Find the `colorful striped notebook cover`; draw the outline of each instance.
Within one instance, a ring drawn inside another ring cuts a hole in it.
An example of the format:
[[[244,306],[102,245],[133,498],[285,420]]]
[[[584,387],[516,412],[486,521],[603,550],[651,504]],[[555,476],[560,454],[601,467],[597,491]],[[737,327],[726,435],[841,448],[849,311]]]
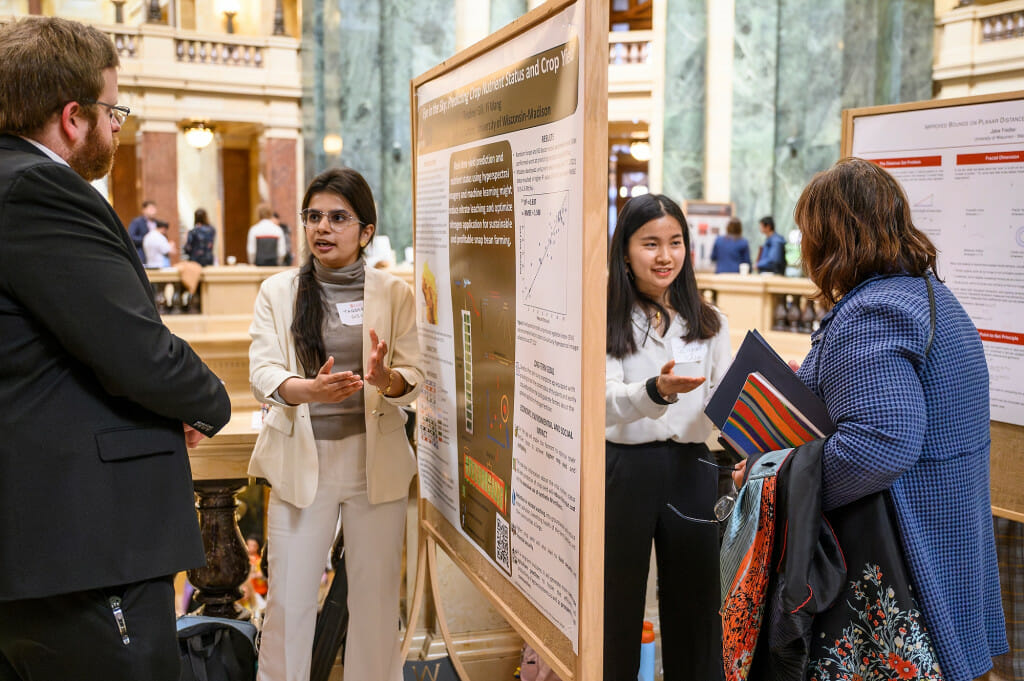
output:
[[[827,434],[817,427],[758,371],[749,374],[721,431],[723,443],[741,455],[748,456],[798,446]]]

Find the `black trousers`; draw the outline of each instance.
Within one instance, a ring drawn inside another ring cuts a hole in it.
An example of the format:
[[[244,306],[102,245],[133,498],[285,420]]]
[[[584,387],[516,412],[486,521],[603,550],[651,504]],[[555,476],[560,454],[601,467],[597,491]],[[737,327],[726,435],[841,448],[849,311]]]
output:
[[[0,602],[0,681],[179,681],[180,667],[175,626],[173,578],[168,577],[109,588],[77,592],[42,598]],[[129,643],[124,642],[110,602],[111,597],[119,597]]]
[[[717,525],[686,521],[666,506],[670,503],[683,513],[695,518],[712,519],[718,488],[717,468],[698,462],[699,458],[714,461],[704,443],[653,442],[641,445],[623,445],[606,442],[606,455],[604,641],[604,681],[636,681],[639,668],[640,646],[652,541],[656,552],[664,681],[715,681],[722,678],[722,646],[719,577],[719,549]]]

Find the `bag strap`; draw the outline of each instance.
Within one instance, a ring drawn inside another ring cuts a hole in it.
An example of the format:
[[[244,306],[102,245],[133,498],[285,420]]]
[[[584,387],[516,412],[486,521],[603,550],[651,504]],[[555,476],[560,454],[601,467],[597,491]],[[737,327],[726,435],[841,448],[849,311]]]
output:
[[[205,661],[209,659],[216,644],[215,640],[204,645],[199,636],[192,636],[187,641],[188,651],[187,658],[192,670],[193,678],[197,681],[209,681]]]
[[[924,354],[926,362],[930,352],[935,335],[936,321],[936,308],[934,290],[930,278],[926,272],[923,276],[927,287],[929,302],[930,323],[929,334]]]

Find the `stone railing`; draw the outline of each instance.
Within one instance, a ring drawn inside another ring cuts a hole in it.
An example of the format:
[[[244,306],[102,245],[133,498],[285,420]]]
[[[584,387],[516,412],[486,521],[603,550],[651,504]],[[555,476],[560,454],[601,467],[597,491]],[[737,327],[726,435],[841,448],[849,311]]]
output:
[[[981,18],[981,40],[984,42],[1024,37],[1024,10]]]
[[[609,37],[609,65],[638,64],[650,64],[651,55],[652,31],[625,31],[623,32],[610,32]]]
[[[936,18],[936,51],[933,69],[933,78],[940,86],[939,96],[944,98],[1016,90],[1024,87],[1024,0],[1007,0],[992,4],[974,4],[957,7]]]
[[[188,62],[206,64],[260,68],[264,65],[263,47],[259,45],[247,44],[243,42],[220,40],[175,38],[175,53],[179,62]]]

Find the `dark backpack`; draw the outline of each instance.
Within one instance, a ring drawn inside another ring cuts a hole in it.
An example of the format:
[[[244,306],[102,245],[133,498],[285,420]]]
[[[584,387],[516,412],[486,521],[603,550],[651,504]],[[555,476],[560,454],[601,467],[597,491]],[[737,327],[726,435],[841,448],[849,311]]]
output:
[[[180,681],[254,681],[256,676],[257,651],[255,641],[257,629],[252,623],[224,618],[186,615],[177,619],[177,632],[181,664]]]

